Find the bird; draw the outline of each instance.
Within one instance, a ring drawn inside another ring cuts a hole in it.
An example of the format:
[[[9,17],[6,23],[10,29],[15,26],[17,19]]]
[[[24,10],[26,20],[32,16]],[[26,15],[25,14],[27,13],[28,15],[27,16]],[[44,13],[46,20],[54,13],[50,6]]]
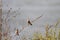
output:
[[[19,30],[17,28],[15,33],[17,34],[15,35],[19,35]]]
[[[28,17],[27,21],[28,25],[32,25],[32,23],[29,17]]]
[[[28,24],[32,25],[31,21],[29,20],[28,19]]]

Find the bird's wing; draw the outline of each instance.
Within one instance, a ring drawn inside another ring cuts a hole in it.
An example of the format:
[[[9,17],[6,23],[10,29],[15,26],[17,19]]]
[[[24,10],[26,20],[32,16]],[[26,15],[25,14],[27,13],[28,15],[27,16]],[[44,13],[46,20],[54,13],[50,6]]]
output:
[[[38,17],[32,21],[30,22],[34,22],[43,16],[44,15],[42,15]]]

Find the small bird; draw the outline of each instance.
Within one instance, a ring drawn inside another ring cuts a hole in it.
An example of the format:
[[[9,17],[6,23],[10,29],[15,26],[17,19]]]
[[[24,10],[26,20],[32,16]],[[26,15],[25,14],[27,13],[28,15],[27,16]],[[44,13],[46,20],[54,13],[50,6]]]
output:
[[[31,21],[30,20],[28,16],[28,21],[27,19],[28,25],[32,25]]]
[[[29,20],[28,19],[28,24],[32,25],[31,21]]]
[[[19,35],[19,30],[17,28],[15,33],[17,34],[15,35]]]

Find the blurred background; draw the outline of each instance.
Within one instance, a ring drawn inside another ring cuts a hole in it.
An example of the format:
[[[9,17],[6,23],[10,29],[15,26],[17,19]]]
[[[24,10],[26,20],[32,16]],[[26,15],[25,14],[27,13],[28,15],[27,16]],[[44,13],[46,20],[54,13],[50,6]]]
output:
[[[14,34],[14,33],[16,29],[18,29],[20,30],[23,29],[23,27],[28,27],[31,26],[31,29],[32,27],[41,27],[41,30],[45,31],[45,26],[46,24],[53,25],[59,20],[60,20],[60,0],[2,0],[2,19],[3,19],[2,30],[3,33],[8,32],[10,36],[11,34]],[[30,25],[28,26],[27,19],[28,19],[28,16],[30,20],[33,21],[35,19],[40,16],[43,15],[40,19],[38,19],[31,24],[34,24],[32,26]],[[60,25],[58,25],[57,29],[60,29]],[[53,29],[55,28],[52,26]],[[10,11],[9,10],[10,10]],[[59,21],[60,22],[60,21]],[[43,32],[42,33],[43,33]]]

